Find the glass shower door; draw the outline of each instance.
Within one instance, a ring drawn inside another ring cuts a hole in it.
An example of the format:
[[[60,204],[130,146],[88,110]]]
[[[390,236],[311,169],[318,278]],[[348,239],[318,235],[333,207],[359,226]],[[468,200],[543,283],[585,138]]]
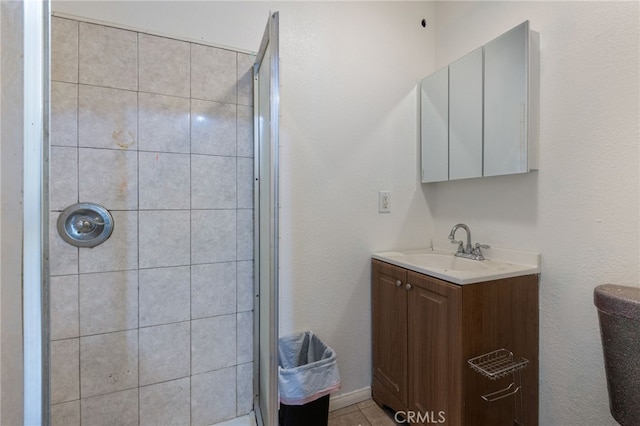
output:
[[[254,277],[258,296],[255,307],[256,315],[255,331],[257,352],[254,359],[256,399],[255,403],[256,417],[259,423],[266,426],[276,426],[278,422],[278,389],[277,385],[278,339],[278,236],[278,186],[279,148],[278,141],[279,125],[278,20],[279,16],[276,11],[269,18],[254,68],[254,105],[255,153],[254,226],[255,240],[254,244],[255,254]]]

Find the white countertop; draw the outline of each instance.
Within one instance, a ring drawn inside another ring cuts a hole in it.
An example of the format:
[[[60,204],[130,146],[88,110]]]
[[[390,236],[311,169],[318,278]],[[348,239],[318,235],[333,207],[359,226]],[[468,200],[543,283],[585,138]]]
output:
[[[402,250],[374,253],[372,258],[457,284],[462,285],[540,273],[540,255],[536,253],[499,248],[483,249],[483,254],[486,260],[481,261],[454,257],[456,247],[447,240],[433,240],[430,248]]]

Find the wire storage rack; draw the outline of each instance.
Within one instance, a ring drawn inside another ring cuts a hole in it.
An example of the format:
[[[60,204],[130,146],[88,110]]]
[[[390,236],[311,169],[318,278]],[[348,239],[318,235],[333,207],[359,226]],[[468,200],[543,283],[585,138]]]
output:
[[[513,354],[511,351],[504,349],[500,349],[495,351],[467,360],[472,369],[473,369],[491,380],[495,380],[522,369],[526,366],[529,361],[525,358],[515,359]]]
[[[517,417],[513,423],[517,425],[524,425],[523,420],[523,415],[522,392],[515,396],[522,389],[521,378],[521,370],[525,368],[529,361],[525,358],[515,358],[512,352],[503,348],[469,359],[468,363],[472,369],[490,380],[495,380],[512,374],[512,381],[510,385],[503,389],[481,396],[485,401],[492,402],[514,395],[515,413]]]

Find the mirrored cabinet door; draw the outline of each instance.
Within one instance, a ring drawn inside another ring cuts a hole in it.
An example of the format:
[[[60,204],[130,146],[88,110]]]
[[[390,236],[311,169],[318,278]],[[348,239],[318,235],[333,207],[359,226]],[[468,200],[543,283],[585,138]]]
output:
[[[521,173],[538,169],[538,152],[539,58],[539,34],[529,29],[527,21],[427,77],[421,81],[421,157],[423,183]]]
[[[527,143],[528,92],[528,71],[529,67],[528,56],[529,23],[527,21],[486,44],[484,50],[484,175],[489,176],[528,172]]]
[[[448,181],[448,124],[449,120],[448,81],[448,67],[445,67],[425,78],[421,82],[421,130],[422,182]]]
[[[458,179],[481,177],[483,150],[482,132],[483,82],[482,76],[483,58],[483,49],[480,47],[449,65],[449,180]]]

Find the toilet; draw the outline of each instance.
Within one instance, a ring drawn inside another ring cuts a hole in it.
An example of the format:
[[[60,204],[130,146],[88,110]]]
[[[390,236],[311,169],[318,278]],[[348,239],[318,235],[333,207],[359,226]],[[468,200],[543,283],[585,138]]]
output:
[[[617,422],[624,426],[638,425],[640,415],[640,288],[608,284],[598,286],[594,290],[594,303],[598,310],[599,319],[609,397],[610,412]]]

